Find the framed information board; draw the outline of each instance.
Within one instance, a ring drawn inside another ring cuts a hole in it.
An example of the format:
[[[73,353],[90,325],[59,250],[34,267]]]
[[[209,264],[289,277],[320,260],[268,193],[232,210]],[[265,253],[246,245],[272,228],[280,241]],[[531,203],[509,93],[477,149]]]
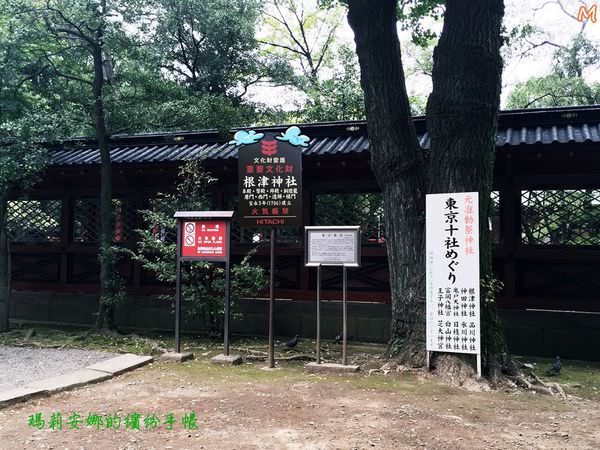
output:
[[[234,212],[230,211],[178,211],[173,215],[177,222],[176,295],[175,302],[175,342],[176,352],[180,354],[181,326],[181,286],[182,282],[181,267],[182,262],[205,261],[225,263],[224,321],[224,356],[229,357],[230,282],[230,236],[231,222]]]
[[[239,147],[238,191],[239,195],[238,212],[240,225],[248,227],[266,227],[297,226],[301,225],[302,201],[302,148],[309,145],[303,140],[296,142],[300,138],[309,138],[299,134],[300,130],[296,127],[291,127],[279,137],[274,133],[255,133],[251,135],[247,131],[236,132],[237,140],[230,141]]]
[[[181,256],[187,259],[201,260],[224,261],[228,255],[229,246],[228,231],[229,221],[225,220],[198,220],[192,221],[188,220],[186,221],[181,221],[182,244],[181,249]]]
[[[307,226],[305,229],[305,266],[335,266],[360,267],[361,251],[360,226]]]

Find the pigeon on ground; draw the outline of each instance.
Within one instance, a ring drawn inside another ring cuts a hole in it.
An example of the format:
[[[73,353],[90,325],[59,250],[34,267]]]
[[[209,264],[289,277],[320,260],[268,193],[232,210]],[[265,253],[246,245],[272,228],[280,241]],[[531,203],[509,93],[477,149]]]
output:
[[[283,347],[291,349],[291,348],[295,348],[299,341],[299,336],[297,335],[295,335],[295,337],[289,341],[285,342],[283,345]]]
[[[550,376],[554,376],[559,375],[562,365],[559,356],[556,356],[555,360],[552,366],[547,369],[546,374],[546,375]]]
[[[343,341],[343,337],[341,333],[337,335],[336,335],[334,339],[337,344],[338,342],[338,344],[342,342]]]

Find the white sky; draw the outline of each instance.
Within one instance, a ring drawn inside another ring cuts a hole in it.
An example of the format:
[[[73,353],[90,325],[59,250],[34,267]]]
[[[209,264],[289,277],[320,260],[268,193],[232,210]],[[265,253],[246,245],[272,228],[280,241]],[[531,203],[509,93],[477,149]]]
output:
[[[581,23],[563,13],[556,0],[505,0],[505,25],[507,29],[523,24],[528,21],[535,27],[543,30],[545,36],[535,37],[531,40],[536,44],[546,39],[560,45],[569,43],[581,28]],[[546,75],[551,71],[553,63],[552,56],[556,48],[549,45],[545,45],[522,57],[515,55],[507,59],[503,75],[503,88],[502,99],[504,103],[508,95],[518,82],[524,81],[532,77]],[[291,103],[300,101],[301,97],[290,89],[259,86],[252,93],[253,98],[273,106],[278,105],[285,109],[290,109]],[[410,74],[416,70],[415,62],[405,50],[403,55],[405,70],[407,74],[407,87],[410,95],[427,95],[431,88],[430,77],[420,74]],[[584,32],[585,36],[600,47],[600,20],[595,23],[588,22]],[[353,44],[353,33],[345,19],[338,31],[338,40]],[[581,4],[581,0],[562,0],[563,7],[575,17]],[[590,81],[600,81],[600,69],[583,74]],[[400,39],[403,47],[410,42],[409,32],[400,32]],[[588,7],[597,0],[587,0]],[[300,2],[312,2],[315,0],[297,0]],[[441,30],[441,23],[436,26]]]

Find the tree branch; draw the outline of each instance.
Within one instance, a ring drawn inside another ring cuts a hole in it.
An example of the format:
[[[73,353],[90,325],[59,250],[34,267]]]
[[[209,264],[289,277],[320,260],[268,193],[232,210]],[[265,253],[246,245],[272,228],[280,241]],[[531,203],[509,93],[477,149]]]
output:
[[[54,63],[48,55],[45,55],[45,59],[49,62],[50,67],[57,76],[75,81],[92,86],[93,86],[93,82],[89,80],[73,75],[68,74],[60,72]]]
[[[275,47],[282,48],[302,56],[305,56],[304,53],[292,47],[286,46],[288,45],[279,44],[271,42],[259,40],[256,41],[259,42],[259,43]]]

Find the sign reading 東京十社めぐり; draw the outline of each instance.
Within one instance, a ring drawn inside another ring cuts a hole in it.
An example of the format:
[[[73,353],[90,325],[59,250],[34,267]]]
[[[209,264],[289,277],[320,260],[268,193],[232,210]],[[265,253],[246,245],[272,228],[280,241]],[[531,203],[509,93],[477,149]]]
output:
[[[473,192],[461,193],[433,194],[426,196],[426,285],[427,351],[480,354],[480,273],[478,192]]]

